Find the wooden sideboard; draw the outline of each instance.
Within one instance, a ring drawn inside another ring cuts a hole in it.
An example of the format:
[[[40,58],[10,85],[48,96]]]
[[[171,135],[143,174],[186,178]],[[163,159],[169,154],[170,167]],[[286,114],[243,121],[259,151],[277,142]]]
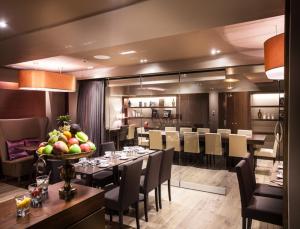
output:
[[[45,229],[49,228],[69,228],[76,229],[87,228],[91,229],[96,228],[105,228],[104,209],[104,192],[103,190],[80,185],[74,184],[72,185],[77,188],[77,192],[74,198],[70,201],[66,201],[59,199],[58,189],[63,186],[63,182],[62,182],[49,186],[49,198],[44,202],[42,208],[31,208],[29,215],[23,218],[16,218],[16,207],[14,198],[0,204],[1,213],[0,216],[0,228],[4,229],[7,228],[41,228]]]

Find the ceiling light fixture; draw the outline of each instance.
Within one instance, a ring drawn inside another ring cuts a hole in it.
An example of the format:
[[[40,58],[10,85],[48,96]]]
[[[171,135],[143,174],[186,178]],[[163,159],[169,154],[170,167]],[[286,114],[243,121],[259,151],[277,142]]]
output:
[[[142,59],[141,58],[140,63],[147,63],[149,61],[146,59]]]
[[[70,75],[52,72],[32,70],[20,70],[19,73],[19,89],[28,90],[46,91],[67,92],[72,92],[76,91],[76,80],[74,76]]]
[[[0,28],[2,29],[7,28],[8,25],[6,21],[5,20],[1,20],[0,23]]]
[[[111,57],[107,55],[95,55],[94,58],[100,60],[106,60],[111,59]]]
[[[234,83],[240,81],[237,79],[232,78],[228,78],[224,80],[226,83]]]
[[[93,69],[95,67],[91,66],[88,66],[87,69]]]
[[[264,46],[264,53],[265,71],[268,78],[272,80],[283,80],[284,78],[284,33],[277,35],[265,41]]]
[[[213,48],[211,51],[211,55],[221,54],[220,53],[222,52],[218,49]]]
[[[124,55],[134,54],[137,52],[133,50],[127,50],[129,51],[124,51],[119,54]]]

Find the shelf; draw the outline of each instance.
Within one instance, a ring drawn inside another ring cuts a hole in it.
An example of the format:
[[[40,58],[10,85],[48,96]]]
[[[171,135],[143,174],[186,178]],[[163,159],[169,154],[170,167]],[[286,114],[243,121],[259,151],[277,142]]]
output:
[[[146,106],[138,107],[140,106],[135,107],[131,106],[132,107],[124,107],[127,108],[136,108],[134,109],[141,108],[176,108],[176,106],[148,106],[144,107]]]
[[[254,131],[253,134],[259,134],[270,135],[274,135],[274,132],[273,131],[271,132],[272,131],[268,132],[258,131]]]
[[[249,106],[252,108],[284,108],[284,106],[272,105],[263,105],[265,106],[261,105],[263,106]]]
[[[279,121],[279,119],[250,119],[253,121]]]
[[[159,117],[160,118],[146,117],[127,117],[127,119],[178,119],[173,117],[169,118]]]

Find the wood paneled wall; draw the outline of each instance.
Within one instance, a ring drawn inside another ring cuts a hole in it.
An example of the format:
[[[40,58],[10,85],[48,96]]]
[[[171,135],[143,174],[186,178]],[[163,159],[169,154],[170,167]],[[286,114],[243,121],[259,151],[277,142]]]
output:
[[[46,115],[45,110],[45,92],[35,91],[12,90],[6,90],[0,89],[0,119],[17,118],[23,118],[36,116],[40,117]]]

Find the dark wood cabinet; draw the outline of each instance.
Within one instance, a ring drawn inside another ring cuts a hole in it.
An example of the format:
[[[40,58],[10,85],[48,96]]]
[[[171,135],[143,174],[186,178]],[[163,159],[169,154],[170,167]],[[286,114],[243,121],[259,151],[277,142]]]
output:
[[[250,120],[249,103],[250,101],[249,92],[237,92],[233,93],[220,93],[219,96],[219,128],[227,128],[232,130],[232,133],[237,133],[238,128],[239,129],[249,129],[250,127]]]

